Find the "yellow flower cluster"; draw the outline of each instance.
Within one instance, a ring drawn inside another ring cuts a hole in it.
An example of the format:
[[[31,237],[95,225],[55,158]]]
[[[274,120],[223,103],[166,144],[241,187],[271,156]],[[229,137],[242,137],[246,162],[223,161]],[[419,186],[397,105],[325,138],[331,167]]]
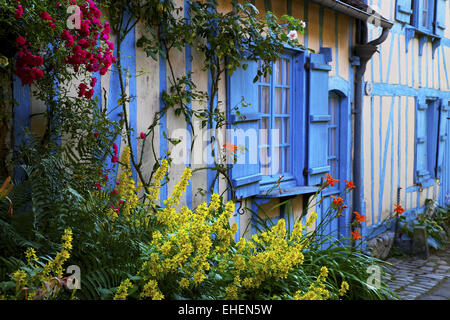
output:
[[[118,288],[114,297],[113,300],[126,300],[128,294],[128,290],[132,287],[132,283],[131,282],[128,278],[121,282],[121,283]]]
[[[298,235],[291,236],[291,238],[287,238],[286,224],[284,219],[280,219],[276,225],[271,230],[252,236],[251,241],[242,237],[236,245],[236,252],[232,258],[233,263],[232,272],[236,278],[243,279],[240,282],[241,287],[245,289],[258,288],[264,281],[277,280],[287,277],[289,272],[296,266],[303,263],[304,257],[302,252],[304,245],[299,241],[292,241],[292,239],[299,239]],[[297,234],[301,228],[297,224]]]
[[[164,299],[164,295],[159,290],[157,282],[154,280],[149,280],[144,286],[143,290],[141,293],[141,298],[145,299],[149,298],[153,300],[160,300]]]
[[[36,257],[36,252],[34,248],[30,247],[25,251],[26,258],[29,265],[36,265],[33,263],[39,260],[37,256]]]
[[[308,228],[312,226],[316,221],[317,217],[317,212],[313,211],[310,215],[308,219],[307,218],[306,227]]]
[[[183,278],[178,281],[178,282],[180,286],[180,287],[184,288],[188,288],[190,284],[189,280],[187,278]]]
[[[34,262],[39,261],[36,252],[33,248],[29,248],[24,252],[29,266],[36,268],[34,273],[28,274],[26,270],[18,270],[11,275],[16,284],[16,294],[18,294],[23,288],[28,287],[25,291],[25,297],[31,299],[38,294],[38,288],[34,287],[35,282],[39,281],[42,285],[41,291],[47,294],[53,294],[48,292],[46,285],[50,283],[52,277],[62,278],[63,272],[63,265],[70,256],[69,252],[72,248],[72,242],[73,238],[71,229],[65,229],[61,239],[62,243],[62,250],[56,255],[54,259],[50,261],[40,269]],[[30,289],[30,293],[28,296],[27,293]]]
[[[148,200],[153,208],[157,207],[156,206],[156,201],[157,199],[158,201],[161,184],[161,180],[162,181],[167,171],[169,163],[166,159],[163,159],[160,164],[159,168],[156,171],[153,177],[152,187],[149,188]]]
[[[184,273],[178,282],[181,288],[188,288],[192,285],[197,286],[205,280],[206,274],[211,266],[211,258],[219,257],[227,251],[237,229],[236,223],[230,228],[229,220],[234,212],[234,203],[230,200],[221,211],[221,197],[217,194],[213,194],[209,205],[205,202],[200,203],[194,212],[186,206],[182,206],[180,212],[176,210],[183,192],[185,191],[192,174],[191,168],[186,168],[180,180],[175,187],[170,198],[164,201],[165,207],[156,213],[157,219],[163,226],[162,230],[154,232],[152,241],[150,245],[154,250],[147,261],[145,261],[139,273],[146,284],[141,297],[154,299],[163,297],[157,289],[157,282],[170,274]]]
[[[325,282],[328,275],[328,270],[326,267],[322,267],[321,272],[318,277],[316,281],[310,285],[309,289],[306,293],[302,294],[301,291],[297,291],[293,299],[296,300],[325,300],[329,299],[330,295],[329,290],[326,289]]]
[[[70,252],[69,252],[72,248],[72,229],[65,229],[62,238],[62,250],[56,255],[54,259],[48,262],[43,268],[41,279],[43,281],[48,281],[51,274],[61,279],[63,272],[63,265],[70,256]]]
[[[339,290],[339,294],[340,296],[344,296],[349,289],[349,284],[345,281],[344,280],[341,284],[341,288]]]
[[[157,220],[161,223],[166,226],[170,229],[177,228],[178,224],[178,215],[176,211],[176,206],[178,206],[180,200],[183,192],[185,192],[190,179],[192,175],[192,169],[187,167],[184,171],[180,180],[176,185],[173,190],[171,196],[166,200],[164,200],[164,209],[157,211]]]
[[[18,270],[12,274],[12,277],[16,284],[16,292],[18,292],[24,287],[26,283],[27,273],[23,270]]]
[[[136,207],[139,202],[138,193],[142,188],[142,184],[139,182],[137,187],[133,176],[130,163],[131,151],[129,146],[125,146],[121,158],[121,163],[123,167],[123,170],[118,179],[119,183],[117,190],[119,196],[124,202],[121,208],[121,212],[127,217],[129,217],[133,208]],[[114,212],[114,216],[118,215]]]

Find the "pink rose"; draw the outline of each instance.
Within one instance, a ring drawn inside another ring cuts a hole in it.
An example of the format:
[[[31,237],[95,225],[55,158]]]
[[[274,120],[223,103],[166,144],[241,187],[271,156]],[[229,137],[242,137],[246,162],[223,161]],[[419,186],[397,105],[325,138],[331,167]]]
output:
[[[20,36],[16,38],[16,44],[17,46],[21,46],[25,45],[26,41],[26,39],[24,37]]]
[[[14,17],[17,19],[21,18],[23,14],[23,9],[22,5],[19,4],[18,6]]]

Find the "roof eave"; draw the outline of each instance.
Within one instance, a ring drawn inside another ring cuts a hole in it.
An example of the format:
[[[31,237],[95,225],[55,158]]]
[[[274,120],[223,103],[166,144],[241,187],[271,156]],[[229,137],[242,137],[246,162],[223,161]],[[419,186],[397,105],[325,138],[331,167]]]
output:
[[[338,12],[342,13],[346,15],[383,28],[391,29],[393,26],[392,22],[384,18],[380,14],[376,13],[370,13],[354,7],[338,0],[312,0],[312,1],[322,5]]]

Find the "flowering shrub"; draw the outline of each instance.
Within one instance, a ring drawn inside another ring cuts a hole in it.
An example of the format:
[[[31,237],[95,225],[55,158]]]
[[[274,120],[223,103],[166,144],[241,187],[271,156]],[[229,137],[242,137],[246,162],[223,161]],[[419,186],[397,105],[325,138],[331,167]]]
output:
[[[181,196],[185,190],[191,176],[191,168],[186,168],[181,178],[168,199],[163,201],[164,207],[159,207],[155,202],[155,193],[149,204],[149,218],[157,222],[157,227],[152,236],[152,241],[147,244],[142,244],[143,252],[140,259],[143,263],[135,276],[124,279],[116,291],[114,299],[134,298],[139,299],[176,299],[180,298],[241,299],[295,299],[314,300],[337,299],[345,297],[351,286],[341,275],[340,282],[327,282],[329,272],[327,266],[322,266],[316,279],[312,273],[301,279],[298,273],[307,268],[304,264],[306,254],[310,257],[312,252],[317,251],[315,231],[310,229],[316,223],[317,213],[312,212],[305,224],[299,220],[294,223],[292,232],[288,232],[285,220],[281,219],[271,228],[254,235],[250,239],[242,238],[236,243],[235,236],[238,229],[236,222],[230,226],[229,221],[235,210],[234,203],[230,201],[223,205],[221,197],[217,194],[212,194],[210,203],[203,202],[193,211],[184,205],[177,210]],[[154,183],[158,187],[166,171],[166,167],[158,169],[157,179]],[[342,210],[343,203],[339,202],[339,206],[331,209],[336,217],[336,211]],[[133,186],[132,177],[128,176],[129,185]],[[321,186],[326,189],[331,180]]]
[[[67,228],[61,238],[62,245],[62,250],[53,258],[44,263],[37,257],[35,249],[30,247],[25,251],[26,261],[20,269],[11,274],[11,281],[2,284],[0,291],[2,299],[15,299],[36,300],[56,298],[63,287],[67,288],[68,279],[63,277],[63,268],[64,264],[70,256],[70,251],[72,248],[72,231]]]
[[[11,17],[19,21],[12,21],[19,35],[16,39],[17,53],[15,72],[24,84],[30,84],[41,79],[56,67],[58,62],[63,66],[71,66],[76,74],[81,68],[90,73],[98,72],[103,76],[115,60],[112,54],[115,45],[109,41],[111,28],[108,22],[102,23],[100,19],[102,13],[93,0],[50,1],[14,0],[6,3],[11,12]],[[89,86],[82,81],[79,86],[79,97],[83,96],[89,99],[93,97],[93,88],[97,81],[96,77],[88,80]],[[69,6],[78,6],[79,12],[73,17],[78,23],[67,23],[71,19],[67,13]],[[37,38],[40,41],[32,41]]]
[[[210,203],[203,202],[195,209],[180,205],[180,201],[192,175],[192,170],[187,167],[168,200],[161,201],[159,191],[169,167],[170,159],[156,159],[150,179],[145,180],[142,173],[145,142],[152,143],[158,121],[172,107],[176,115],[183,114],[190,125],[192,115],[202,119],[202,126],[217,124],[216,129],[226,124],[225,115],[217,112],[215,101],[221,76],[247,66],[241,64],[245,58],[264,61],[264,66],[257,76],[270,72],[270,63],[278,58],[285,44],[298,45],[297,32],[303,32],[305,25],[291,17],[284,16],[280,19],[268,12],[265,19],[259,19],[255,6],[233,2],[233,10],[226,14],[217,11],[217,1],[191,2],[191,21],[177,18],[179,11],[173,1],[103,1],[109,11],[111,24],[101,22],[101,12],[94,1],[84,0],[55,2],[48,0],[0,0],[5,15],[0,16],[0,24],[9,26],[16,51],[15,73],[25,85],[30,85],[34,95],[48,106],[46,131],[42,139],[28,144],[19,161],[26,170],[28,180],[22,185],[32,195],[26,198],[33,208],[27,217],[30,227],[24,232],[17,231],[26,241],[15,243],[16,248],[29,241],[37,244],[34,248],[52,248],[55,235],[68,226],[74,231],[74,250],[68,232],[63,240],[63,249],[47,264],[41,264],[33,248],[25,252],[28,266],[13,273],[13,280],[0,285],[2,292],[14,298],[55,298],[62,282],[62,265],[69,257],[82,268],[84,291],[73,293],[73,297],[85,298],[144,299],[176,299],[180,298],[211,299],[336,299],[350,296],[356,290],[364,291],[363,279],[365,274],[355,275],[353,260],[362,270],[370,261],[346,247],[336,251],[320,251],[320,232],[329,220],[341,215],[345,207],[345,196],[335,198],[327,216],[311,231],[318,214],[313,211],[305,226],[297,220],[292,232],[287,231],[285,219],[248,239],[235,240],[237,225],[228,223],[234,212],[234,202],[224,202],[218,194],[212,194]],[[197,90],[190,73],[172,81],[173,86],[161,96],[167,107],[155,115],[155,120],[139,137],[142,141],[141,157],[132,148],[133,128],[128,127],[127,103],[131,100],[126,91],[127,72],[120,67],[120,44],[138,22],[143,22],[150,32],[149,38],[142,37],[136,45],[155,59],[158,53],[165,58],[173,76],[170,50],[192,45],[203,55],[203,69],[211,72],[211,85],[209,97]],[[93,73],[105,74],[115,59],[112,54],[114,47],[108,36],[112,30],[117,34],[117,69],[119,76],[120,98],[116,105],[123,110],[120,123],[110,122],[93,97],[97,79]],[[111,181],[104,165],[106,158],[121,171],[118,181]],[[125,128],[126,145],[119,162],[119,147],[112,141]],[[71,4],[79,6],[79,28],[76,19],[69,24],[67,10]],[[195,100],[209,100],[206,108],[193,114],[188,105]],[[141,185],[136,186],[132,169],[136,172],[144,187],[143,202],[139,196]],[[357,227],[365,221],[356,215],[353,240],[358,240]],[[337,180],[327,176],[321,189],[334,185]],[[215,167],[219,174],[227,176],[228,167]],[[238,148],[226,144],[225,149],[234,154]],[[74,97],[69,88],[73,83],[78,90]],[[354,188],[353,183],[347,182],[346,194]],[[56,139],[63,139],[62,144],[54,143]],[[349,271],[339,269],[347,264]],[[14,286],[15,294],[8,293]]]

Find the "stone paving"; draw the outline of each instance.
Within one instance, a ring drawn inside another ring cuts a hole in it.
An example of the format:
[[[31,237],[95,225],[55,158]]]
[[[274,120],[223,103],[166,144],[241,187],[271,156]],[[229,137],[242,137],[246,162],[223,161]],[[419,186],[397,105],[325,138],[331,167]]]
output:
[[[434,252],[425,260],[410,256],[392,257],[385,260],[392,265],[389,269],[385,278],[389,286],[401,299],[408,300],[450,300],[450,245],[445,250]]]

